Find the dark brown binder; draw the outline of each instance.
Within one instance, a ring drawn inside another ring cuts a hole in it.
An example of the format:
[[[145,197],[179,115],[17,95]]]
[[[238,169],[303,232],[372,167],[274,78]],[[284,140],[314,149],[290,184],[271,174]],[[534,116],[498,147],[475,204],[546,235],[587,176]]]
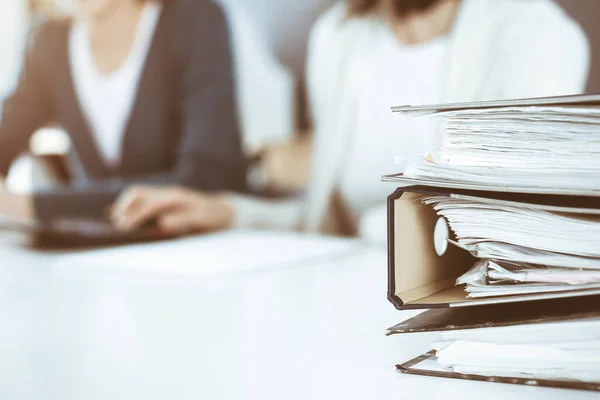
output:
[[[488,305],[476,307],[439,308],[428,310],[414,317],[404,321],[388,329],[387,336],[402,334],[436,332],[510,326],[556,322],[571,320],[580,320],[594,318],[600,318],[600,295],[595,296],[577,297],[562,299],[554,299],[520,303],[518,307],[511,303]]]
[[[388,329],[388,335],[408,334],[514,326],[528,324],[536,324],[593,319],[600,319],[600,296],[582,297],[521,303],[517,308],[514,304],[500,304],[477,307],[471,307],[436,309],[428,310]],[[446,370],[440,367],[435,361],[435,351],[432,351],[396,366],[398,372],[416,375],[526,385],[540,386],[569,389],[600,391],[600,382],[586,382],[562,380],[490,376],[471,374],[464,374]]]
[[[562,292],[483,298],[468,298],[463,286],[455,286],[455,280],[473,266],[475,259],[467,252],[455,246],[448,246],[446,252],[438,256],[434,243],[434,232],[436,224],[440,218],[431,207],[422,203],[420,199],[425,196],[461,194],[549,205],[600,209],[599,197],[564,195],[566,194],[543,195],[531,193],[501,193],[482,190],[466,190],[416,185],[399,188],[389,196],[387,201],[388,213],[388,299],[398,310],[480,306],[484,305],[585,296],[600,294],[600,289],[577,290]]]

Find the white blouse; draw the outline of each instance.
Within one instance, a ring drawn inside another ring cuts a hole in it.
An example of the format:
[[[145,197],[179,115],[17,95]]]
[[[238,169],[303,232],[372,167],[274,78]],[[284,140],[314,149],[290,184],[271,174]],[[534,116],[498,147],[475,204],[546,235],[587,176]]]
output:
[[[72,77],[75,89],[80,105],[88,123],[96,144],[107,165],[112,166],[118,165],[121,160],[122,143],[131,112],[134,105],[138,87],[162,8],[160,4],[149,1],[145,6],[141,17],[138,22],[136,34],[132,47],[128,56],[118,69],[108,75],[104,75],[97,70],[91,46],[89,27],[86,23],[80,22],[73,25],[70,32],[69,45],[69,55]]]
[[[380,177],[385,174],[396,173],[401,167],[395,164],[396,158],[405,159],[441,147],[442,131],[438,121],[426,118],[415,118],[400,116],[391,112],[390,107],[394,105],[413,104],[411,105],[440,103],[443,73],[446,66],[445,58],[449,43],[449,37],[441,37],[419,45],[403,45],[386,24],[379,24],[376,29],[382,30],[373,36],[377,38],[370,50],[370,56],[359,59],[356,103],[358,112],[353,117],[353,130],[339,184],[340,194],[346,206],[357,217],[369,209],[382,204],[392,190],[389,186],[381,182]]]

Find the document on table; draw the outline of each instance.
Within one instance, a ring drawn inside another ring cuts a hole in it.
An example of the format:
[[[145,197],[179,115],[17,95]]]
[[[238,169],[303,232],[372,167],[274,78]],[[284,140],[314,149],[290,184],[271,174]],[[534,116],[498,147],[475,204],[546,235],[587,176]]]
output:
[[[359,251],[361,247],[356,240],[326,237],[317,235],[305,235],[296,233],[257,231],[229,231],[220,233],[184,238],[168,241],[81,252],[60,257],[55,262],[56,268],[67,268],[114,267],[166,275],[207,277],[239,272],[248,272],[286,267],[311,262],[316,262],[333,257],[342,257],[347,254]]]

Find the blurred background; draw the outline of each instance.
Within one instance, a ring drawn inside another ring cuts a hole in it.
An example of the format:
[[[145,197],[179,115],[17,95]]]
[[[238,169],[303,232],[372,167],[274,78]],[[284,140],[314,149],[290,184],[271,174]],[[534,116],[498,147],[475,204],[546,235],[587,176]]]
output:
[[[288,135],[309,130],[310,126],[305,99],[304,72],[308,34],[313,23],[324,10],[331,4],[333,0],[305,0],[301,1],[279,0],[219,0],[222,4],[234,8],[247,19],[254,34],[254,41],[241,42],[241,46],[255,46],[259,43],[272,59],[272,69],[278,70],[281,82],[279,89],[281,98],[288,96],[296,101],[286,103],[281,107],[290,108],[288,116],[278,123],[277,131],[287,131]],[[49,18],[61,18],[60,0],[2,0],[3,8],[0,17],[0,99],[10,93],[15,87],[21,65],[28,27],[37,21]],[[600,27],[596,20],[600,7],[598,0],[557,0],[565,10],[579,22],[585,31],[591,43],[592,57],[591,69],[587,89],[588,93],[600,92]],[[65,154],[68,150],[68,141],[59,131],[47,129],[32,138],[32,149],[35,154]],[[26,185],[22,179],[12,179],[21,182],[20,186]],[[248,110],[255,115],[261,115],[255,110]],[[16,191],[28,189],[16,187]],[[280,110],[279,114],[286,114]]]
[[[333,0],[305,0],[301,1],[279,0],[221,0],[221,2],[234,5],[244,12],[259,30],[265,42],[274,53],[279,61],[292,72],[297,82],[298,96],[302,99],[303,87],[302,83],[304,71],[307,39],[310,27]],[[57,16],[53,0],[3,0],[5,8],[0,15],[0,51],[2,62],[0,66],[0,95],[4,95],[15,82],[26,31],[29,21],[22,19],[26,16],[30,19]],[[597,22],[597,16],[600,9],[600,3],[596,0],[556,0],[559,4],[581,24],[591,42],[592,52],[592,67],[587,92],[600,92],[600,26]],[[305,105],[301,100],[298,104],[297,123],[302,128],[307,122],[303,111]]]

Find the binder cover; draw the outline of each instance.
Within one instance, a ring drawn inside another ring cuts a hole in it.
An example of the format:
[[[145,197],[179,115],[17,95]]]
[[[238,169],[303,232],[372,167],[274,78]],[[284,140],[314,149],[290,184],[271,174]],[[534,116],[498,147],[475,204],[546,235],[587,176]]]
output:
[[[516,307],[512,304],[503,304],[487,305],[479,307],[465,307],[434,309],[428,310],[414,317],[400,323],[388,329],[387,336],[401,334],[435,332],[511,326],[596,318],[600,318],[600,296],[588,296],[563,299],[553,299],[542,301],[525,302]]]
[[[566,292],[546,293],[472,299],[468,298],[463,286],[455,286],[456,279],[472,267],[475,260],[469,253],[455,246],[448,246],[446,252],[439,256],[435,249],[434,234],[436,224],[440,218],[430,206],[422,204],[420,199],[425,196],[449,195],[453,193],[557,206],[581,207],[591,209],[600,209],[600,202],[597,197],[564,195],[566,194],[544,195],[532,193],[508,193],[490,192],[482,189],[470,190],[415,185],[399,188],[388,197],[388,299],[398,310],[476,306],[527,301],[595,295],[600,293],[600,289],[575,290]]]
[[[600,296],[582,298],[558,299],[521,303],[518,308],[511,304],[500,304],[477,307],[472,307],[437,309],[428,310],[395,326],[388,329],[388,335],[474,329],[512,326],[592,319],[600,319]],[[481,381],[585,390],[600,391],[600,382],[563,381],[531,378],[513,378],[467,374],[463,374],[443,369],[436,363],[434,350],[429,352],[397,366],[398,372],[408,374]]]
[[[382,181],[395,183],[398,186],[406,187],[419,186],[430,188],[436,188],[442,191],[452,189],[454,193],[494,193],[498,195],[502,194],[507,195],[528,195],[576,196],[591,197],[588,201],[593,203],[600,207],[600,189],[596,190],[579,190],[575,189],[569,190],[562,189],[558,190],[542,188],[527,188],[519,187],[518,189],[508,186],[482,185],[465,182],[436,181],[432,180],[412,178],[404,176],[402,173],[383,175]]]
[[[600,391],[600,382],[589,382],[558,380],[553,380],[530,378],[518,378],[478,375],[472,374],[463,374],[445,370],[440,368],[435,361],[435,352],[431,351],[405,363],[396,366],[398,372],[406,374],[419,375],[434,377],[460,379],[489,382],[513,384],[544,387],[570,389],[592,391]]]
[[[411,113],[431,113],[469,109],[478,109],[508,107],[539,106],[596,106],[600,105],[600,94],[588,94],[586,95],[571,95],[533,98],[492,101],[457,103],[416,106],[412,106],[408,105],[391,107],[393,112]]]

